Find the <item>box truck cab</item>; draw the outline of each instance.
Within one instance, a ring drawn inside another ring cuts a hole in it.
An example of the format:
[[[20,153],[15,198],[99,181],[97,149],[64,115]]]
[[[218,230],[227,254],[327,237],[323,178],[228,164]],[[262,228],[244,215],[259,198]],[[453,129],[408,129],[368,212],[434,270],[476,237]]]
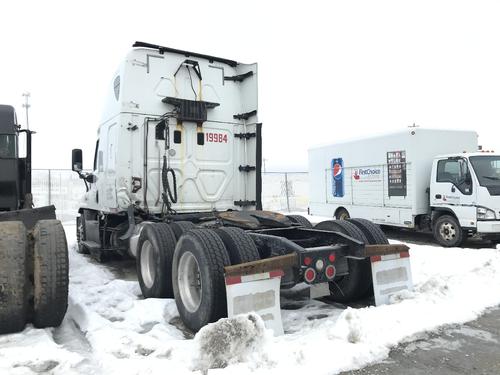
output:
[[[309,168],[311,184],[310,213],[314,215],[331,216],[341,219],[352,217],[366,218],[382,225],[402,227],[423,231],[432,231],[437,241],[444,246],[459,246],[468,236],[476,236],[496,242],[500,241],[500,155],[487,152],[478,152],[477,133],[473,131],[441,130],[412,127],[401,131],[322,146],[309,150]]]
[[[460,241],[461,232],[479,236],[496,241],[500,240],[500,155],[488,153],[464,153],[462,154],[452,154],[436,157],[433,162],[430,190],[430,204],[433,214],[434,231],[438,240],[453,244]]]

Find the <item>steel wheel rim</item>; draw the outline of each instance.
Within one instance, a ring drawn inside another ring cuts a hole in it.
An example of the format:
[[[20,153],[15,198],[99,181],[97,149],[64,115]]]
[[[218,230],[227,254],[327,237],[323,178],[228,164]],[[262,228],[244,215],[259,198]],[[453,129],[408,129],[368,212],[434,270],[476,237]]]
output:
[[[147,288],[151,288],[153,285],[156,278],[156,269],[154,259],[154,252],[152,243],[148,240],[145,240],[143,244],[142,244],[140,261],[141,267],[141,271],[142,279],[144,283]]]
[[[190,251],[183,253],[179,261],[177,281],[179,288],[179,293],[184,306],[189,313],[194,313],[199,308],[202,298],[202,286],[200,270],[198,262],[194,255]]]
[[[447,241],[449,241],[453,240],[456,236],[456,230],[455,226],[451,223],[447,222],[445,222],[441,225],[440,230],[440,234],[443,239]]]

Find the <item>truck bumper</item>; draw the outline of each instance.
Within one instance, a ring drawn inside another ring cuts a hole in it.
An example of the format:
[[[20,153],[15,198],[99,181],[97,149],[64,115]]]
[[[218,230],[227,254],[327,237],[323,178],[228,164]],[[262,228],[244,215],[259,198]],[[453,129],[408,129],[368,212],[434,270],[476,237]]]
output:
[[[477,224],[477,232],[479,235],[486,234],[498,234],[500,237],[500,221],[478,221]]]

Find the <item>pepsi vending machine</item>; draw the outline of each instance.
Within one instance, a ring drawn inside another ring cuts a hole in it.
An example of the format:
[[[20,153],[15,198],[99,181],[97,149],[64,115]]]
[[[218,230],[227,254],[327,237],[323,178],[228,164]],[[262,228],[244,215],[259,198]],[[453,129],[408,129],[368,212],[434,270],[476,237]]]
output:
[[[332,175],[332,193],[334,197],[344,197],[344,179],[343,162],[343,158],[334,158],[331,163]]]

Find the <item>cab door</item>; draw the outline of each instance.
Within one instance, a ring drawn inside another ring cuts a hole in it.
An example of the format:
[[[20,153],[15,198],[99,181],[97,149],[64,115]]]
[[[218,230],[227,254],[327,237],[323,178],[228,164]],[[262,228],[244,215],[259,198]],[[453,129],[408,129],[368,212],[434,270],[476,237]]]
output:
[[[436,160],[434,161],[433,170],[433,177],[431,180],[431,189],[430,200],[431,206],[447,208],[453,211],[457,217],[462,227],[471,227],[475,226],[476,218],[476,207],[475,209],[476,193],[473,185],[468,159],[461,157],[451,157]]]

